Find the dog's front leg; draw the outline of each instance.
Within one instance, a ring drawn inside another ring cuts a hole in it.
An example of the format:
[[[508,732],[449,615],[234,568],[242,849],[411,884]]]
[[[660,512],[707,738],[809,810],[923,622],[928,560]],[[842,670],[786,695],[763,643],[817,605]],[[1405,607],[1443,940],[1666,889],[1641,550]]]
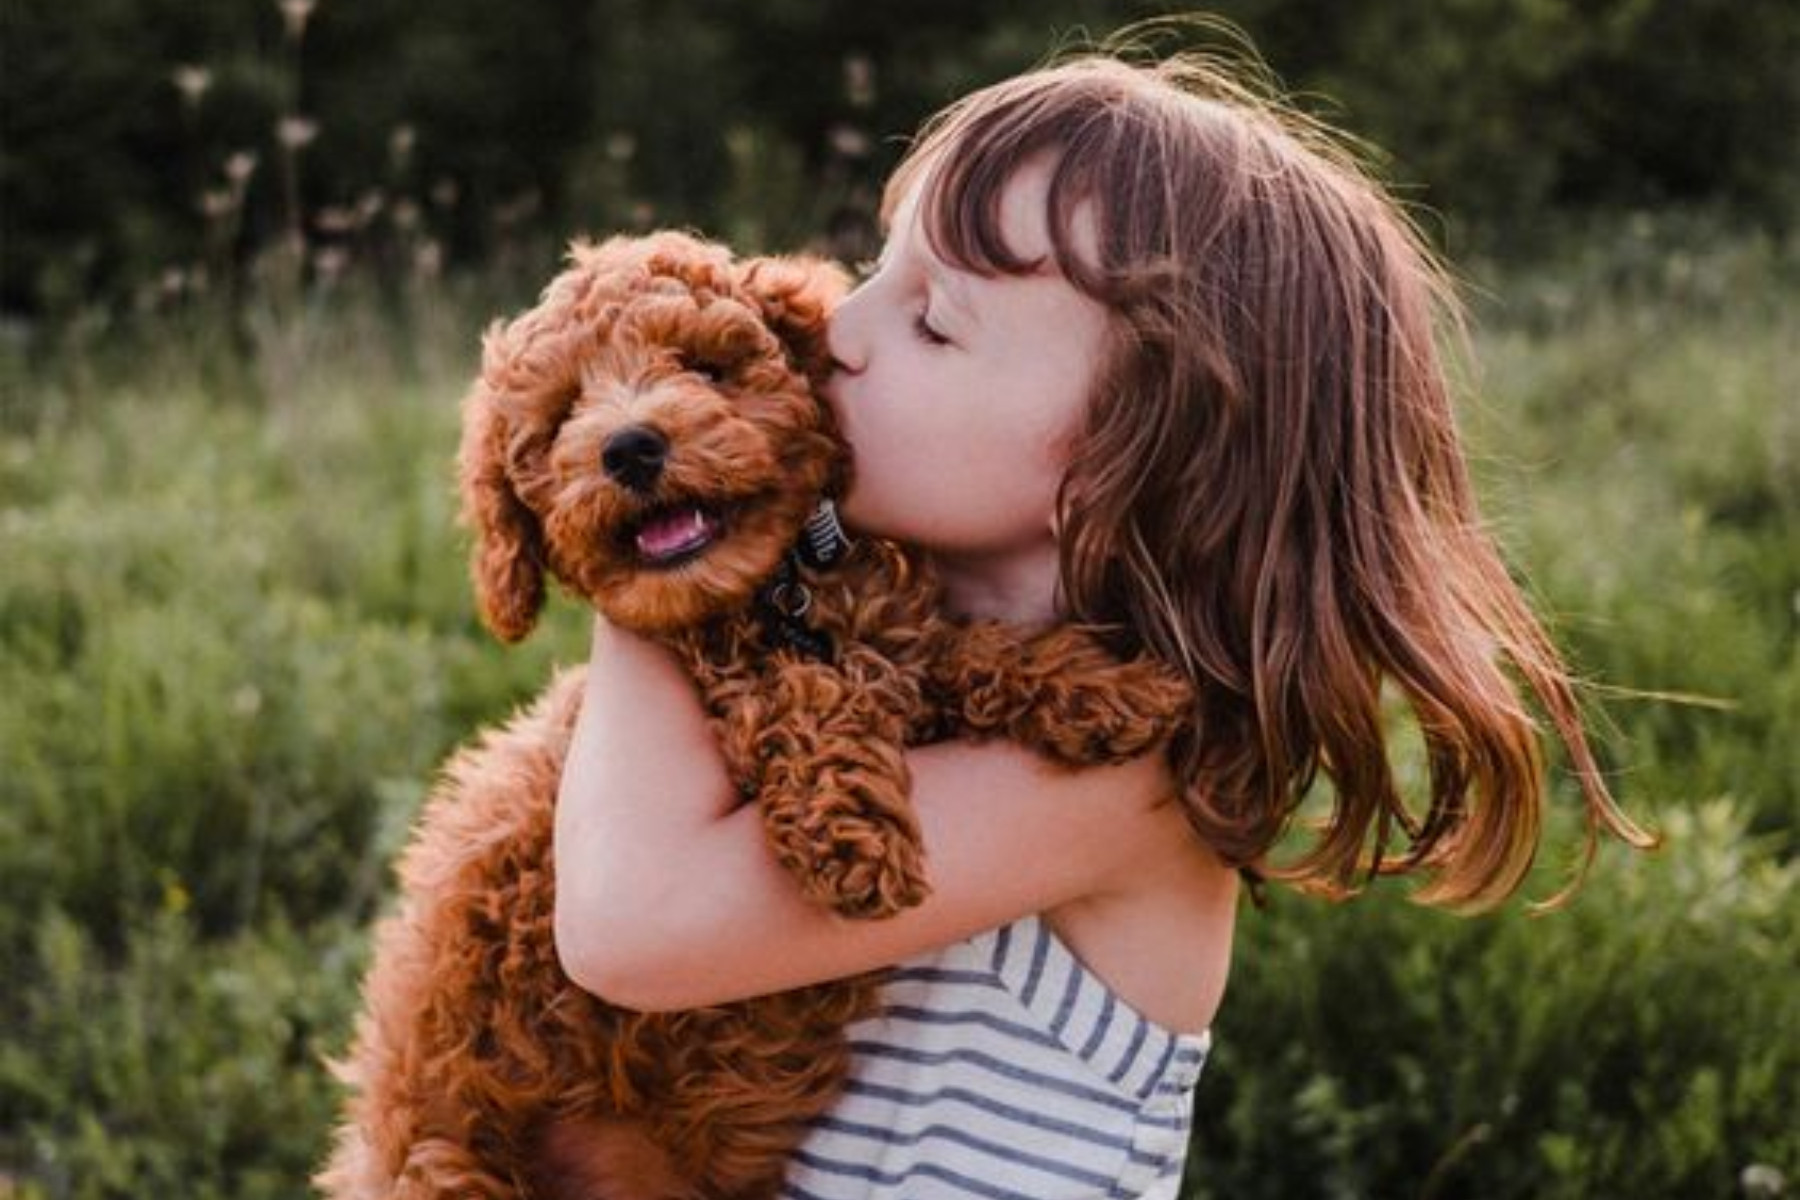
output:
[[[910,803],[910,778],[902,748],[911,715],[921,704],[917,686],[890,671],[876,671],[851,651],[840,665],[784,659],[776,666],[760,707],[757,728],[743,732],[753,741],[756,795],[774,852],[808,897],[850,918],[879,918],[918,904],[927,894],[920,829]]]
[[[1030,636],[998,623],[980,622],[961,630],[950,651],[930,664],[932,690],[959,731],[980,736],[1005,736],[1070,766],[1123,761],[1141,755],[1167,739],[1192,712],[1192,690],[1171,670],[1148,655],[1121,661],[1088,632],[1063,625]]]

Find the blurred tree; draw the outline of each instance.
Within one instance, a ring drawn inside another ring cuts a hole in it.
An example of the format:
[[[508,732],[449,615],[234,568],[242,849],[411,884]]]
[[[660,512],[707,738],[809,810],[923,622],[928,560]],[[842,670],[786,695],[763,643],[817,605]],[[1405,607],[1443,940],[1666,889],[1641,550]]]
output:
[[[0,308],[66,308],[93,292],[145,274],[192,253],[198,221],[195,190],[203,167],[187,145],[212,118],[225,72],[216,60],[176,87],[176,67],[205,62],[207,45],[234,40],[224,35],[245,12],[239,9],[204,16],[176,4],[129,0],[5,0],[0,12]]]
[[[248,5],[159,0],[0,0],[0,308],[58,312],[198,261],[224,238],[240,256],[281,229],[287,203],[276,129],[284,115],[311,121],[294,183],[311,232],[328,239],[404,224],[426,228],[461,262],[489,260],[521,240],[650,223],[691,224],[755,242],[865,244],[876,185],[919,120],[958,93],[1033,63],[1057,45],[1182,7],[1139,0],[934,0],[899,6],[772,0],[748,7],[712,0],[546,0],[521,13],[476,0],[447,0],[425,8],[384,0],[273,0]],[[1462,0],[1421,7],[1401,0],[1219,0],[1218,13],[1242,25],[1291,88],[1394,155],[1389,173],[1426,203],[1497,241],[1520,236],[1547,214],[1672,202],[1710,204],[1783,227],[1800,193],[1793,134],[1800,120],[1800,8],[1786,0]],[[260,164],[229,209],[225,162],[252,153]],[[295,11],[304,10],[305,39],[290,32]]]
[[[1340,102],[1347,125],[1395,153],[1394,177],[1428,186],[1428,203],[1481,224],[1500,237],[1525,235],[1547,215],[1600,208],[1649,207],[1673,202],[1725,204],[1752,218],[1785,228],[1799,192],[1794,138],[1800,111],[1800,8],[1784,0],[1461,0],[1427,7],[1383,0],[1343,10],[1322,27],[1297,81]],[[1272,24],[1286,34],[1300,3]],[[1277,47],[1267,47],[1276,66],[1286,65]]]
[[[316,39],[307,45],[306,100],[321,124],[321,156],[334,159],[318,171],[318,190],[334,203],[347,203],[372,186],[396,197],[429,202],[437,186],[435,207],[454,246],[466,254],[491,250],[496,213],[518,220],[561,203],[565,156],[591,130],[589,77],[596,50],[588,0],[539,0],[526,21],[520,11],[478,0],[442,0],[426,9],[397,0],[327,0],[319,8]]]

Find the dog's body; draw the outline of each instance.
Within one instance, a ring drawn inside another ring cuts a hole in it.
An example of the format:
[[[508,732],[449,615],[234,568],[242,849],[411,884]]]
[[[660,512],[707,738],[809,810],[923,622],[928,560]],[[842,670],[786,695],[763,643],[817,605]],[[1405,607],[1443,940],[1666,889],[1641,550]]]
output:
[[[479,534],[475,573],[487,620],[503,638],[523,637],[537,613],[546,568],[613,619],[670,645],[697,683],[735,786],[762,811],[773,851],[807,896],[850,917],[879,918],[921,901],[929,889],[902,748],[957,733],[1009,735],[1068,763],[1122,759],[1153,748],[1187,709],[1185,689],[1150,662],[1117,663],[1086,635],[1060,628],[1029,636],[944,620],[928,575],[899,548],[872,538],[792,553],[822,493],[843,479],[843,455],[812,389],[825,370],[823,315],[842,284],[827,268],[784,260],[736,264],[723,251],[675,234],[582,248],[537,309],[489,337],[482,378],[468,401],[462,461],[466,509]],[[380,925],[354,1046],[339,1071],[354,1093],[322,1184],[331,1197],[740,1198],[771,1196],[807,1122],[831,1104],[847,1066],[843,1026],[876,1010],[876,978],[864,977],[682,1014],[634,1014],[580,991],[560,970],[552,938],[554,803],[584,678],[579,670],[563,673],[534,707],[453,759],[400,865],[401,909]]]

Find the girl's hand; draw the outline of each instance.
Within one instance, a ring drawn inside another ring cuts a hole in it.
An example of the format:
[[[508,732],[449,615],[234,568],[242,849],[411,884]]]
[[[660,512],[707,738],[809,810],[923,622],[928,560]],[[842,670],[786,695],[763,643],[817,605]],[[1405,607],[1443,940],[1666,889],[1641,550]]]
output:
[[[1173,787],[1160,755],[1075,772],[1053,766],[1008,743],[934,745],[908,751],[915,808],[923,829],[931,896],[916,908],[881,921],[849,921],[805,900],[766,845],[761,814],[739,803],[691,682],[669,651],[601,621],[597,626],[584,703],[565,768],[557,813],[557,943],[564,968],[580,986],[630,1008],[665,1011],[727,1002],[880,968],[1027,915],[1136,885],[1187,836],[1178,806],[1162,803]]]

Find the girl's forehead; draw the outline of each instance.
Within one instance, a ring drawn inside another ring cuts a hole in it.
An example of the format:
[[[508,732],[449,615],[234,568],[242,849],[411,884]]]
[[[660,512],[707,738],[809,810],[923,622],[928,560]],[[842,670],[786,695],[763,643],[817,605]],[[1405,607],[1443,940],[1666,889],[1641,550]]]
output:
[[[916,172],[899,193],[889,197],[888,238],[920,239],[935,258],[949,265],[983,275],[996,273],[1009,260],[1024,266],[1019,274],[1058,274],[1062,273],[1050,194],[1058,163],[1054,153],[1047,151],[1021,161],[993,187],[978,189],[965,186],[947,195],[945,178],[936,167]],[[1090,264],[1098,261],[1099,236],[1096,209],[1092,200],[1080,200],[1069,214],[1064,253],[1074,253]]]

